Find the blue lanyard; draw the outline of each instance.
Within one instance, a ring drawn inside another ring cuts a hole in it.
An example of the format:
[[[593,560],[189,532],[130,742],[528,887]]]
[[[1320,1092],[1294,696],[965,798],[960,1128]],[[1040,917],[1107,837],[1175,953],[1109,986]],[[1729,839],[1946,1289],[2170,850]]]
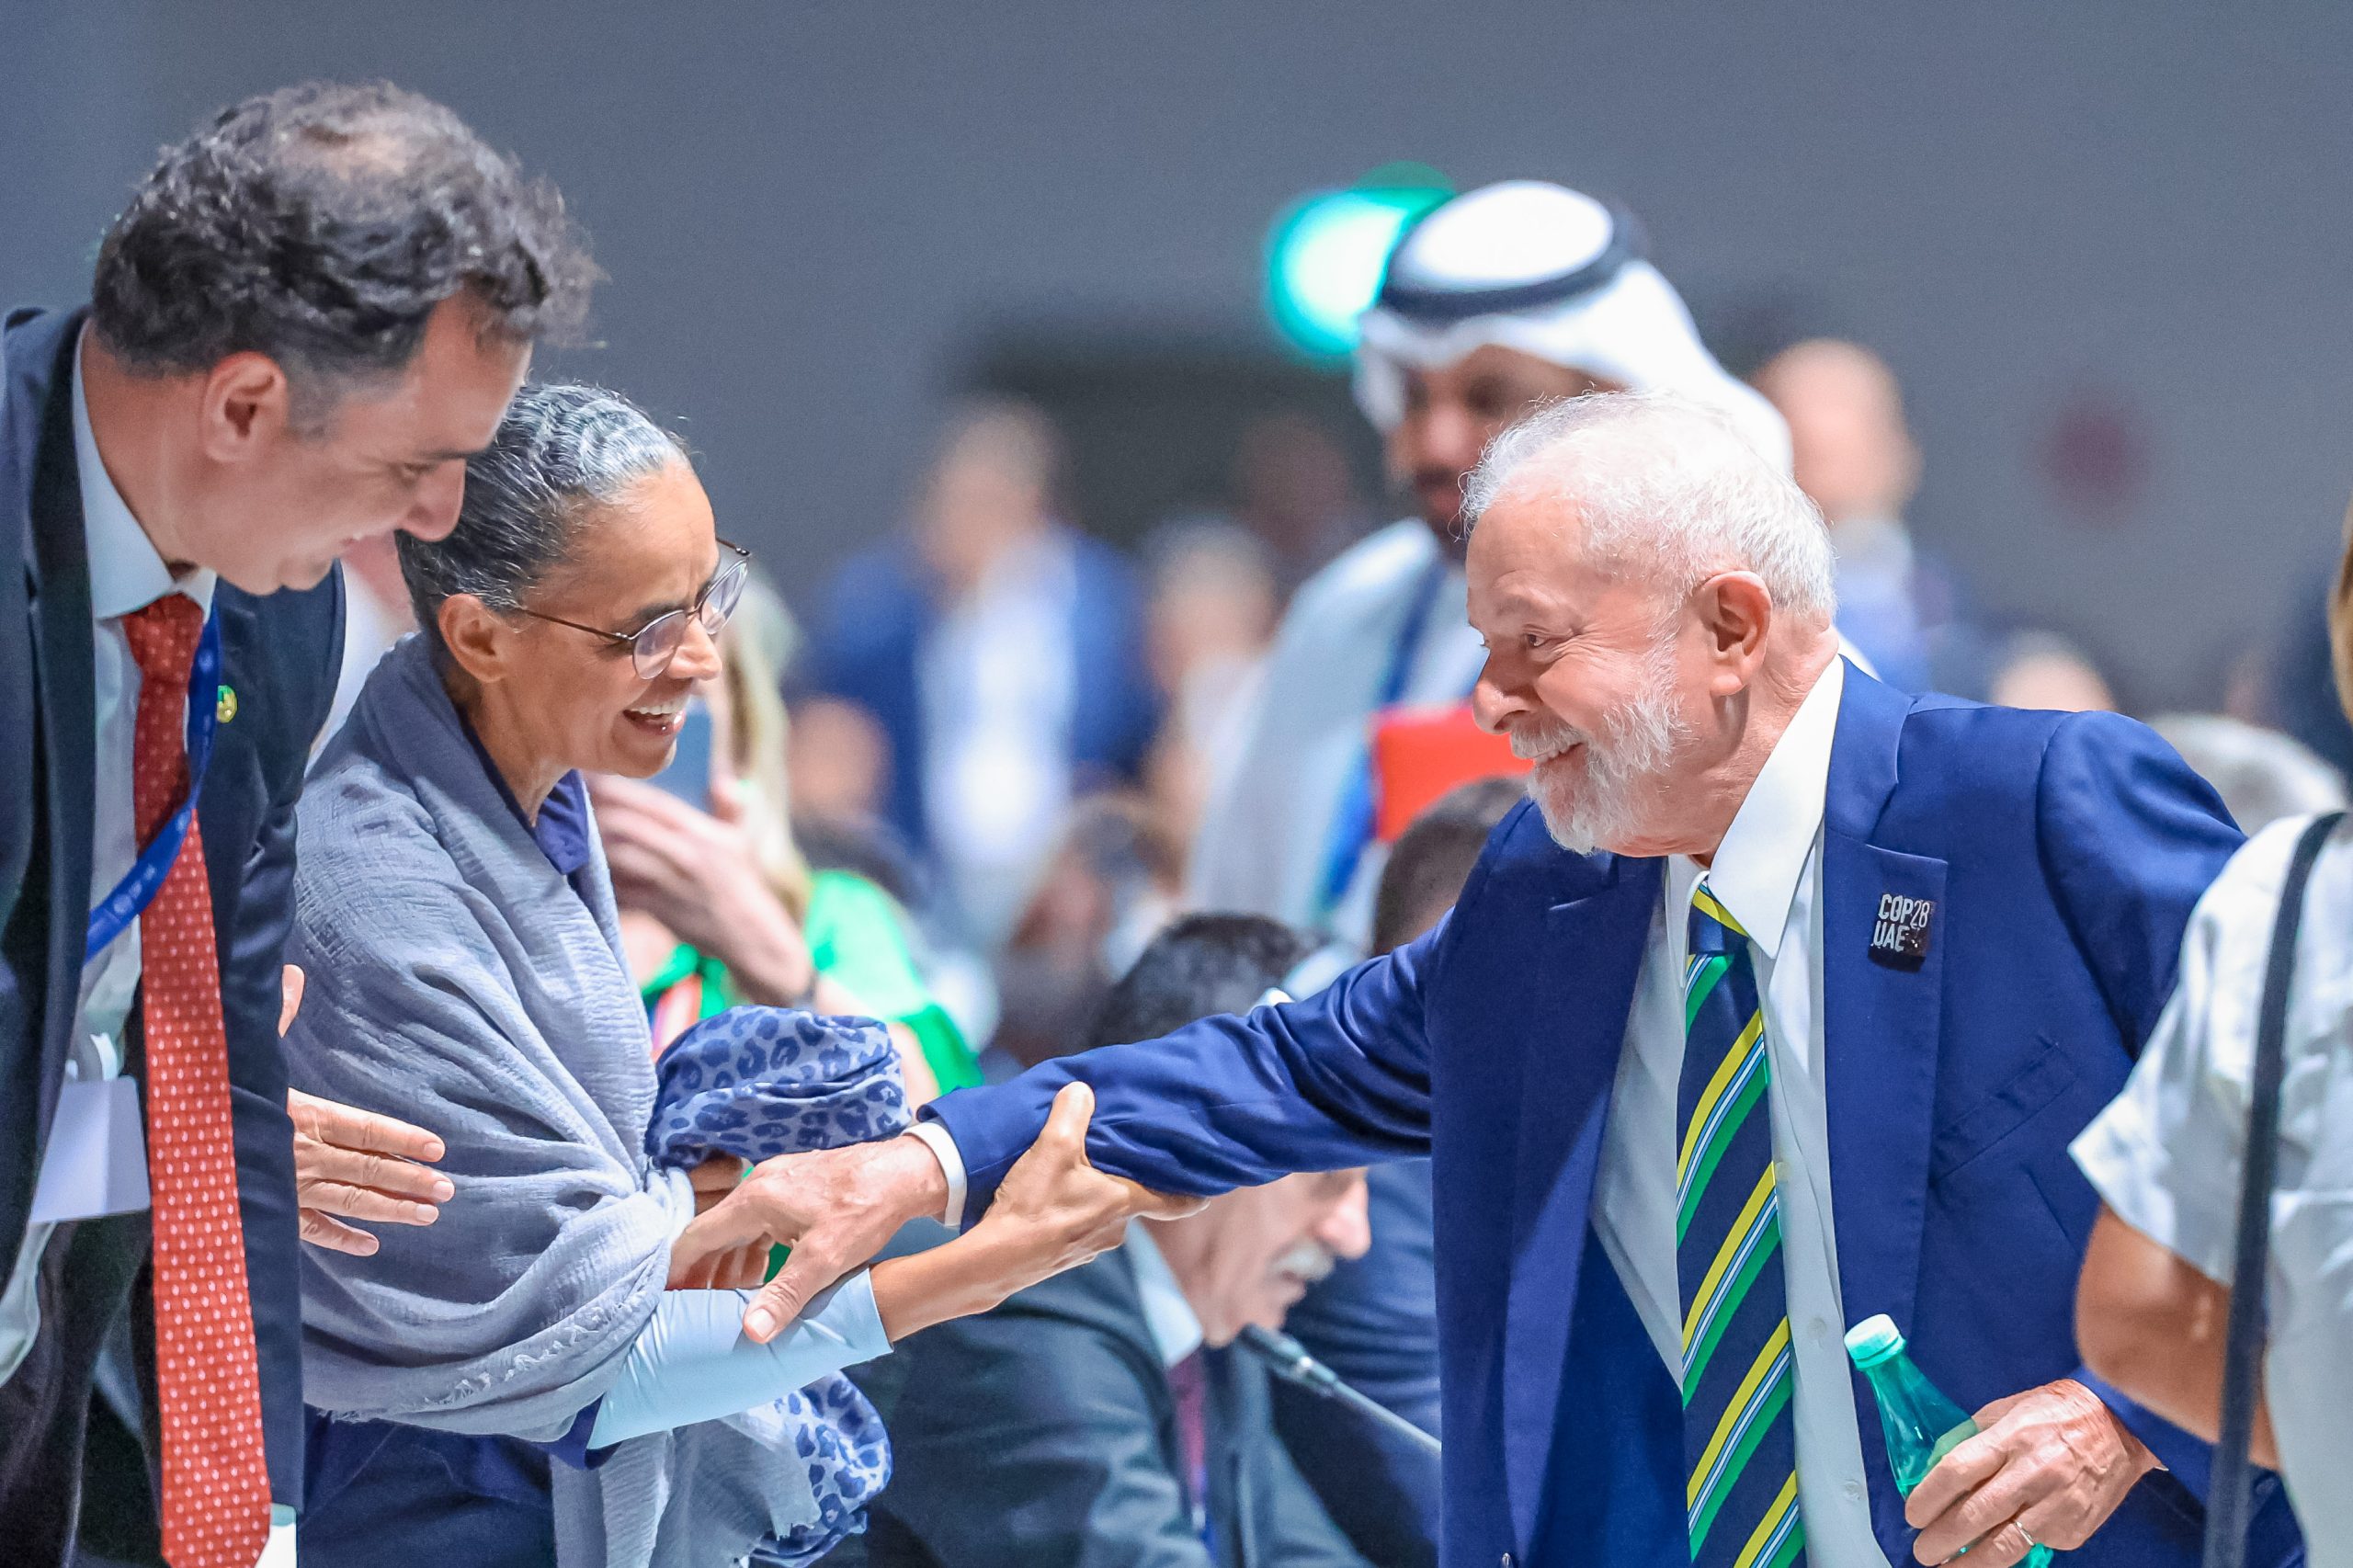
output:
[[[90,963],[135,920],[153,898],[176,861],[195,815],[217,721],[219,677],[222,665],[221,634],[217,612],[208,618],[193,660],[187,696],[186,741],[189,782],[186,798],[108,895],[90,913],[84,962]]]
[[[1318,892],[1315,919],[1319,926],[1328,920],[1353,883],[1365,847],[1372,834],[1377,815],[1369,724],[1367,741],[1358,755],[1349,786],[1331,826]],[[1374,719],[1403,698],[1429,615],[1449,567],[1442,551],[1425,568],[1394,642],[1373,712]]]

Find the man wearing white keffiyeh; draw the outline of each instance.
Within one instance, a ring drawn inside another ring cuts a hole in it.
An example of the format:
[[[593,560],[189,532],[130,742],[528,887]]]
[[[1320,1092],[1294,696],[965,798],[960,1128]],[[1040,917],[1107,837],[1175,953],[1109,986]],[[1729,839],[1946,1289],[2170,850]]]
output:
[[[1378,301],[1362,319],[1355,378],[1358,403],[1384,437],[1392,475],[1412,487],[1420,513],[1373,533],[1302,586],[1283,623],[1241,752],[1215,789],[1194,849],[1192,903],[1199,907],[1257,914],[1332,935],[1361,953],[1369,935],[1370,896],[1384,852],[1373,840],[1367,731],[1384,708],[1461,704],[1481,665],[1481,644],[1468,623],[1459,532],[1462,482],[1489,441],[1537,403],[1598,391],[1669,391],[1719,411],[1769,460],[1787,468],[1788,431],[1769,403],[1715,363],[1673,286],[1643,256],[1643,239],[1630,216],[1582,193],[1545,182],[1515,179],[1470,191],[1438,207],[1412,228],[1393,250]]]

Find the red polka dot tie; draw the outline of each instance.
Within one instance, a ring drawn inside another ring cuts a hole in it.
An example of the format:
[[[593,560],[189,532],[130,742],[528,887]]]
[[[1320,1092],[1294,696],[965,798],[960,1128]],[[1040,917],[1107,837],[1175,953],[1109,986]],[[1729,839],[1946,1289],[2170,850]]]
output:
[[[231,1116],[226,1043],[211,903],[199,823],[192,821],[174,865],[141,917],[148,1150],[153,1210],[156,1369],[162,1431],[162,1547],[170,1568],[252,1568],[267,1540],[270,1507]],[[189,786],[183,726],[188,685],[203,623],[196,602],[175,592],[125,619],[123,625],[142,678],[135,722],[133,800],[140,843],[148,844],[182,801]]]

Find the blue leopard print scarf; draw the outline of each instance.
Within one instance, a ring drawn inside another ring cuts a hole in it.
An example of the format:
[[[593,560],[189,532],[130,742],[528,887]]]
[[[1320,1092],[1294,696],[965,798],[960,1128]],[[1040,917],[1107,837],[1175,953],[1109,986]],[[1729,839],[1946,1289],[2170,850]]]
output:
[[[756,1162],[785,1153],[841,1146],[896,1135],[911,1121],[894,1044],[881,1023],[865,1017],[828,1017],[773,1007],[738,1006],[715,1015],[676,1038],[656,1061],[657,1098],[646,1142],[655,1161],[683,1168],[718,1152]],[[865,1527],[864,1508],[891,1478],[891,1453],[881,1417],[848,1378],[835,1372],[785,1396],[779,1403],[820,1510],[816,1521],[760,1543],[751,1560],[764,1568],[803,1568]]]

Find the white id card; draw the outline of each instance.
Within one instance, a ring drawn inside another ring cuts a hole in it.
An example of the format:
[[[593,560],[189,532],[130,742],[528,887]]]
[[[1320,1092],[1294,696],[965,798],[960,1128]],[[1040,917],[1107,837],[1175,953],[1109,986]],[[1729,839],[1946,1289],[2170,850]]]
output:
[[[145,1210],[151,1201],[138,1084],[130,1078],[119,1077],[89,1081],[69,1081],[62,1086],[29,1216],[32,1224],[53,1223]]]

